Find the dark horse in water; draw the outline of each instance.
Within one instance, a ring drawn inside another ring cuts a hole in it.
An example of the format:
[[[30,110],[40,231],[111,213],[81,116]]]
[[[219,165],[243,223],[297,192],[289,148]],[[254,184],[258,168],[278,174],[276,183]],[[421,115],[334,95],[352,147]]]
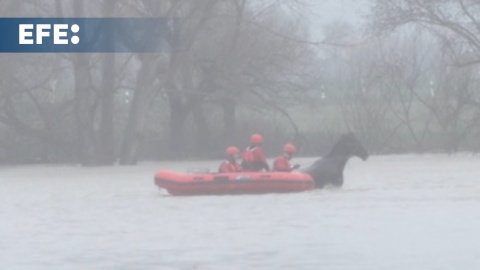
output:
[[[347,162],[350,158],[356,156],[365,161],[369,156],[369,154],[353,133],[349,133],[342,136],[333,147],[329,154],[316,161],[310,166],[300,171],[311,175],[315,182],[316,188],[322,188],[329,184],[340,187],[344,184],[343,173],[344,169]]]

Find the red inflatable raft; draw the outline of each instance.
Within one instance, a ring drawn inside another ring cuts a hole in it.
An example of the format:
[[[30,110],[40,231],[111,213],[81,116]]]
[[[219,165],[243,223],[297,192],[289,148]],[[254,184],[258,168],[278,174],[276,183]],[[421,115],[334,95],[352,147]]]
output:
[[[310,175],[297,172],[288,173],[276,172],[250,172],[219,174],[221,173],[205,174],[187,174],[168,171],[159,171],[155,176],[155,184],[159,187],[165,189],[172,195],[180,196],[195,195],[213,195],[236,194],[252,194],[275,193],[285,193],[306,191],[314,188],[314,182]]]

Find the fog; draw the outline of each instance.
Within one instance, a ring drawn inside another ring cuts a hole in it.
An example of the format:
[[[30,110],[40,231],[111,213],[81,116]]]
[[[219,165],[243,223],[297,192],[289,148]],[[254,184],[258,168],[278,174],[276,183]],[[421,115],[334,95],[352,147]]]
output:
[[[226,146],[246,147],[250,134],[261,133],[266,138],[264,147],[268,156],[273,157],[280,154],[282,145],[289,140],[300,148],[300,155],[317,156],[325,154],[341,134],[353,131],[371,152],[380,154],[479,151],[479,118],[476,23],[469,10],[462,8],[460,1],[419,5],[412,1],[402,1],[405,5],[395,5],[380,1],[230,1],[183,1],[175,6],[173,1],[2,1],[0,13],[4,16],[45,17],[147,17],[172,16],[181,19],[182,27],[177,31],[181,44],[171,53],[144,54],[139,53],[103,54],[1,54],[0,121],[0,164],[47,163],[73,163],[85,165],[133,164],[145,160],[221,159]],[[433,20],[432,12],[444,12]],[[454,15],[457,21],[446,18]]]
[[[180,24],[155,30],[178,42],[165,42],[162,52],[134,50],[120,53],[0,53],[0,269],[446,269],[479,269],[479,225],[480,77],[480,2],[467,0],[426,1],[408,0],[317,1],[313,0],[98,0],[0,0],[0,16],[27,18],[175,18]],[[176,198],[157,188],[152,179],[158,170],[170,170],[190,175],[194,171],[216,171],[230,145],[245,149],[254,133],[263,135],[262,149],[270,165],[282,152],[287,142],[299,148],[291,162],[305,168],[321,157],[331,158],[333,145],[343,136],[354,136],[353,151],[335,157],[345,169],[336,171],[337,187],[292,194],[275,194],[240,196],[208,196]],[[107,36],[128,39],[119,30],[109,32]],[[354,156],[365,158],[371,157],[364,163]]]

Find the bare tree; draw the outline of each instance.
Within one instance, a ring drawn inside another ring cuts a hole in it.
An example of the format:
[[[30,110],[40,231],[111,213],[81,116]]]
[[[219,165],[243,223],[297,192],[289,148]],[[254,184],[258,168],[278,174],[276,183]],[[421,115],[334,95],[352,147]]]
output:
[[[478,13],[479,2],[463,0],[433,1],[399,0],[391,0],[389,1],[377,1],[374,10],[372,25],[377,32],[382,33],[410,24],[418,24],[431,32],[442,45],[438,65],[435,69],[435,74],[431,80],[431,98],[427,99],[418,94],[415,95],[433,114],[441,127],[448,135],[447,151],[457,151],[461,142],[472,133],[476,126],[478,111],[478,97],[471,92],[472,87],[471,83],[477,79],[472,71],[480,61],[480,25]]]

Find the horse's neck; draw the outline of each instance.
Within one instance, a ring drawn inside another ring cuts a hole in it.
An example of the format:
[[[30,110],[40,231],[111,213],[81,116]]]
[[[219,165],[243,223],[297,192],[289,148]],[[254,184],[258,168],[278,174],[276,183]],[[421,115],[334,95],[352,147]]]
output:
[[[345,169],[346,164],[350,157],[351,156],[335,156],[331,157],[328,157],[337,164],[337,168],[341,169],[343,171],[344,167]]]
[[[350,157],[351,156],[329,156],[327,155],[322,158],[317,160],[312,166],[305,168],[304,171],[309,171],[313,169],[317,168],[322,165],[326,166],[330,168],[336,168],[340,170],[343,170]]]
[[[346,145],[343,141],[341,141],[334,145],[329,154],[326,156],[328,157],[336,159],[345,159],[345,163],[352,155],[352,149]]]
[[[351,151],[340,145],[337,145],[333,147],[333,148],[330,152],[326,157],[332,158],[341,159],[345,158],[347,160],[352,156]]]
[[[340,142],[335,145],[334,146],[328,154],[327,157],[335,158],[346,157],[350,157],[351,155],[351,150],[346,147],[345,145]]]

